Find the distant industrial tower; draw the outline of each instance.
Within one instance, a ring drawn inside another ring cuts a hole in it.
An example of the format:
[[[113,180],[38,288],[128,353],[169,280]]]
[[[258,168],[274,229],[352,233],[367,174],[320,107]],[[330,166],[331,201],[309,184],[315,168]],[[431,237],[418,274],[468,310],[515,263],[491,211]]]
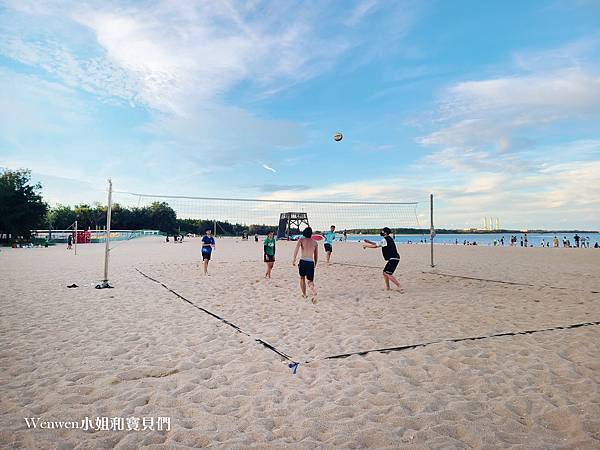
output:
[[[494,223],[494,219],[493,217],[489,217],[489,218],[484,216],[482,220],[483,226],[482,230],[487,231],[499,230],[500,228],[500,223],[499,218],[495,218],[495,225]]]

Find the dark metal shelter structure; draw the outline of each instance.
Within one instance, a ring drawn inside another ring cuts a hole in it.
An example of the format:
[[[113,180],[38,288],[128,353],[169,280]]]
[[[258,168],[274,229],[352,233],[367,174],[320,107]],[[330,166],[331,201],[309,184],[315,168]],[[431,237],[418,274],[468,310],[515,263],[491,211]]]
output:
[[[309,226],[309,223],[307,213],[303,212],[285,212],[280,214],[279,224],[277,234],[277,239],[288,239],[295,234],[301,234],[301,228],[304,224],[305,227]]]

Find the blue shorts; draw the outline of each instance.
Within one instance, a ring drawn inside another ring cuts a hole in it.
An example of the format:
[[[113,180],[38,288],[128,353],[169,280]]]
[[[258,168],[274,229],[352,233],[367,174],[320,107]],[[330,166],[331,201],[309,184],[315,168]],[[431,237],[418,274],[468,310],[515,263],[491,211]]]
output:
[[[203,261],[205,260],[210,261],[211,257],[212,249],[207,249],[203,248],[201,252],[202,254]]]
[[[332,252],[332,245],[328,243],[325,243],[324,246],[326,252]]]
[[[314,279],[314,268],[315,270],[314,262],[312,261],[305,260],[301,259],[299,262],[298,269],[299,267],[299,273],[300,277],[306,277],[309,281],[313,281]]]

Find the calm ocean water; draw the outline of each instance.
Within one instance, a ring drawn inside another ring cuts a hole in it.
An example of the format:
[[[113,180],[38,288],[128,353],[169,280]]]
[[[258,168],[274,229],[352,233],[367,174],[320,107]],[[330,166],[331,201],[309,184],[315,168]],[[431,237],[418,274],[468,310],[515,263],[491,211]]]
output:
[[[495,240],[497,245],[501,245],[501,238],[504,238],[504,246],[509,246],[511,234],[499,234],[438,234],[435,238],[434,243],[439,244],[454,244],[458,241],[461,246],[465,240],[471,243],[475,242],[479,245],[494,245]],[[568,239],[573,247],[575,244],[574,233],[565,234],[543,233],[528,234],[527,234],[529,246],[536,247],[541,246],[542,240],[546,242],[550,241],[550,246],[552,246],[552,241],[555,235],[559,240],[559,246],[562,247],[563,238]],[[429,235],[395,235],[395,242],[407,244],[410,243],[416,244],[423,243],[429,243]],[[365,239],[371,240],[377,242],[382,237],[374,235],[353,235],[348,237],[348,241],[361,241]],[[598,242],[600,246],[600,233],[577,233],[581,237],[589,238],[591,248]],[[520,246],[520,238],[525,236],[523,233],[513,234],[517,239],[517,245]]]

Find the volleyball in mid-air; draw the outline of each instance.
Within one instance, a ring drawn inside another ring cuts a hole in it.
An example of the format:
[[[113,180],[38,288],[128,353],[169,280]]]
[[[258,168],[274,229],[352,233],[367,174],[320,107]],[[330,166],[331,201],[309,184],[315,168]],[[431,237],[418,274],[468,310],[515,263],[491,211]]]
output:
[[[333,137],[335,141],[341,141],[343,137],[342,133],[338,132],[336,132]]]

